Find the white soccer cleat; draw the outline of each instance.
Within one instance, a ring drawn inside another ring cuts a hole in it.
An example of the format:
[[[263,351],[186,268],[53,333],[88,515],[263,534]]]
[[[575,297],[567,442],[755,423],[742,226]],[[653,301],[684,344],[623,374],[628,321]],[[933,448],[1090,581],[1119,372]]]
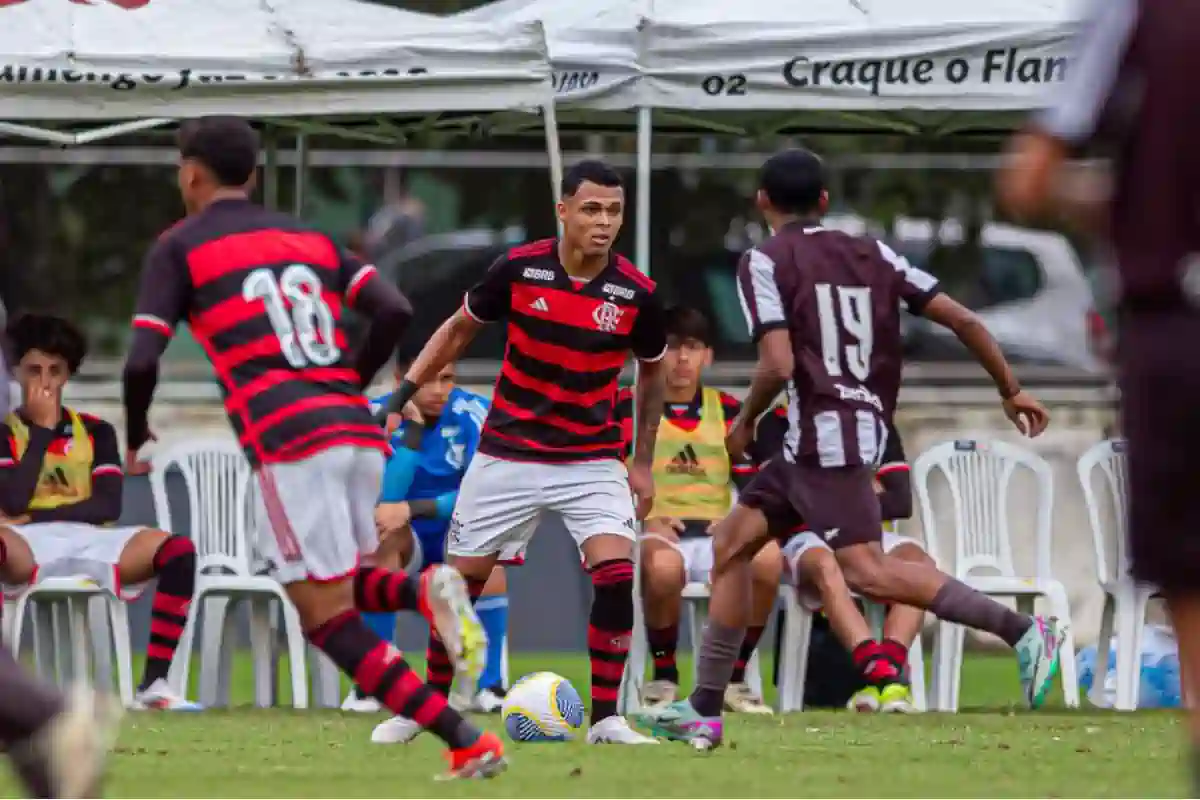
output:
[[[500,713],[504,702],[504,696],[491,688],[483,688],[476,696],[472,705],[471,710],[489,714]]]
[[[352,688],[347,696],[341,706],[341,711],[356,713],[377,713],[383,710],[382,705],[374,698],[367,696],[360,696],[356,689]]]
[[[632,729],[626,719],[620,716],[613,716],[603,719],[591,726],[586,737],[587,744],[614,744],[637,745],[658,744],[658,740],[643,735]]]
[[[397,715],[378,724],[374,729],[371,735],[371,742],[378,744],[407,744],[417,737],[424,729],[418,723],[405,717]]]
[[[445,565],[437,565],[422,573],[422,592],[423,612],[437,631],[454,666],[454,682],[450,697],[450,705],[457,709],[469,708],[475,698],[478,679],[486,664],[488,641],[486,633],[474,609],[466,583],[457,570]]]
[[[205,708],[200,704],[189,701],[175,693],[168,684],[166,680],[160,678],[156,680],[149,686],[141,690],[135,695],[133,709],[138,710],[150,710],[183,711],[188,712],[201,711]]]
[[[116,699],[79,685],[70,691],[65,709],[29,741],[14,746],[9,752],[16,772],[34,795],[59,798],[81,798],[98,796],[109,752],[115,739],[123,709]]]
[[[641,693],[641,704],[645,707],[660,707],[669,705],[677,700],[679,687],[676,683],[666,680],[652,680],[645,685]]]
[[[738,713],[766,715],[773,715],[773,710],[745,683],[737,683],[727,686],[724,696],[724,707],[726,711]]]

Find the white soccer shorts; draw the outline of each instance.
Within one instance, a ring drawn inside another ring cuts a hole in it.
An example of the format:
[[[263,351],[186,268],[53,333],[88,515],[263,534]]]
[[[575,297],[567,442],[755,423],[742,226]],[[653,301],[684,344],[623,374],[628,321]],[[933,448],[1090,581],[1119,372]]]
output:
[[[709,584],[714,563],[713,540],[711,536],[681,538],[675,541],[656,533],[647,533],[642,536],[643,541],[647,539],[654,539],[675,549],[682,556],[687,583],[700,583]]]
[[[330,582],[347,578],[356,572],[362,557],[374,554],[379,544],[374,514],[385,463],[383,453],[371,448],[342,446],[323,451],[301,461],[263,465],[255,471],[254,513],[255,521],[254,567],[284,584],[301,581]]]
[[[625,466],[615,459],[555,464],[510,461],[480,454],[472,460],[460,487],[457,502],[450,524],[446,551],[448,555],[467,557],[499,555],[501,561],[519,562],[540,520],[547,514],[558,516],[578,546],[595,535],[614,534],[635,541],[635,511]]]
[[[37,569],[31,584],[2,586],[4,594],[10,597],[18,595],[32,584],[46,578],[80,578],[125,599],[132,599],[140,595],[146,584],[123,586],[119,580],[118,566],[121,555],[131,539],[147,527],[141,526],[107,527],[71,522],[46,522],[8,527],[28,543]]]

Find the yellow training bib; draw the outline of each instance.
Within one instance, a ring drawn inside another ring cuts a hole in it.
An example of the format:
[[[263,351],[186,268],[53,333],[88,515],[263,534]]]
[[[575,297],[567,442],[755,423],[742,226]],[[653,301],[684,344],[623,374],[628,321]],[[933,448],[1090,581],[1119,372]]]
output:
[[[700,422],[693,430],[687,431],[665,419],[658,432],[653,467],[656,491],[655,503],[651,512],[652,517],[661,516],[692,520],[719,520],[728,513],[731,503],[731,464],[725,447],[726,423],[719,390],[703,387]]]
[[[64,454],[57,454],[48,450],[44,458],[39,480],[28,510],[45,510],[80,502],[89,498],[92,491],[92,475],[94,455],[92,441],[82,418],[74,410],[66,409],[71,421],[72,435]],[[4,419],[15,439],[15,458],[19,462],[27,449],[30,436],[29,428],[15,413],[11,413]]]

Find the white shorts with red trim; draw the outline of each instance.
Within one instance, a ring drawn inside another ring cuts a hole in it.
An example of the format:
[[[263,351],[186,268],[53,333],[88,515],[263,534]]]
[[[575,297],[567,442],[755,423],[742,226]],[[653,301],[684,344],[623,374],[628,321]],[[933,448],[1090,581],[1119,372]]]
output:
[[[449,529],[446,551],[448,555],[468,557],[498,555],[503,562],[520,563],[530,540],[543,515],[555,515],[560,519],[578,546],[593,536],[608,534],[635,540],[635,511],[626,468],[617,460],[602,460],[556,464],[510,461],[479,454],[473,458],[461,484]]]
[[[46,578],[77,578],[128,600],[139,596],[147,583],[125,586],[121,584],[118,573],[119,560],[125,548],[134,536],[147,528],[143,526],[107,527],[71,522],[46,522],[9,527],[27,543],[32,553],[35,565],[33,580],[25,585],[3,584],[3,592],[6,597],[15,597],[29,587]]]
[[[819,611],[823,606],[821,596],[815,584],[799,572],[798,563],[805,554],[815,550],[833,551],[821,537],[810,531],[803,531],[792,536],[784,546],[783,552],[788,568],[785,574],[792,576],[800,604],[813,612]],[[882,535],[881,545],[883,552],[888,553],[903,545],[912,545],[924,551],[922,541],[885,530]]]
[[[362,557],[375,553],[379,543],[374,514],[385,463],[383,453],[373,448],[342,446],[320,452],[300,461],[262,465],[255,472],[256,482],[253,502],[255,527],[253,563],[256,570],[268,574],[283,584],[301,581],[331,582],[355,575]]]

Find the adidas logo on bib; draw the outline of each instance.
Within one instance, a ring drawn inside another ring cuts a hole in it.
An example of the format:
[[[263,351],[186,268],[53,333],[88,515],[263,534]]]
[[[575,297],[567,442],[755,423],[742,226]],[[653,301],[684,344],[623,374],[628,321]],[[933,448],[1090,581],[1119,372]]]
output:
[[[698,457],[692,445],[689,444],[682,448],[667,466],[666,470],[668,474],[685,474],[697,477],[704,477],[706,473],[703,467],[699,464]]]

